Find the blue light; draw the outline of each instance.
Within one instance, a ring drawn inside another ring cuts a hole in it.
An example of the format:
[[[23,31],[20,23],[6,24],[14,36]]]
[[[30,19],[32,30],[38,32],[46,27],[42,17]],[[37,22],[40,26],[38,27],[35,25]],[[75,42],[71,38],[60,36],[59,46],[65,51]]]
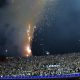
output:
[[[73,74],[63,74],[59,75],[47,76],[5,76],[1,77],[0,75],[0,79],[42,79],[47,78],[45,79],[54,78],[69,78],[76,77],[80,77],[80,73],[77,73]]]

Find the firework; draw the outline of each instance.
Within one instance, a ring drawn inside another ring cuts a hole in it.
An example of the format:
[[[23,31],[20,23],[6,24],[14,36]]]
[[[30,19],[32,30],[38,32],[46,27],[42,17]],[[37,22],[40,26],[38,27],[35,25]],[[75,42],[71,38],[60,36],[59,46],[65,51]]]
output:
[[[32,54],[31,45],[34,32],[36,28],[36,26],[32,26],[29,24],[27,28],[27,32],[25,36],[25,41],[24,50],[24,54],[23,55],[28,57],[31,56],[32,56]]]
[[[48,1],[43,0],[37,1],[39,0],[35,0],[31,9],[32,10],[28,10],[29,12],[29,17],[26,22],[28,25],[27,26],[26,25],[27,29],[26,28],[27,32],[23,34],[26,36],[23,38],[23,44],[22,49],[23,47],[22,51],[22,55],[27,56],[27,57],[32,56],[32,52],[31,47],[32,42],[35,30],[36,30],[36,26],[33,24],[35,24],[39,21],[42,16],[39,15],[44,12],[43,10],[45,6],[45,3]],[[29,22],[31,24],[28,24]],[[33,27],[33,25],[34,25],[34,26]]]

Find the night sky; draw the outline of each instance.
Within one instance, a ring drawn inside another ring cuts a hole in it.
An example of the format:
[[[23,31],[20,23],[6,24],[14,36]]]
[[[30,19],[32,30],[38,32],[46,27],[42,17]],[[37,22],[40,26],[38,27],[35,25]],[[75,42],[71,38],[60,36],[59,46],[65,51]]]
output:
[[[30,21],[37,27],[33,35],[33,39],[31,44],[32,50],[32,54],[34,55],[38,55],[38,56],[42,55],[46,55],[47,51],[48,52],[52,55],[57,54],[62,54],[66,53],[66,54],[74,52],[80,52],[80,0],[43,0],[38,7],[36,4],[36,0],[0,0],[0,56],[17,56],[22,54],[22,50],[21,52],[25,32],[26,26],[25,28],[26,23],[27,23]],[[36,5],[35,8],[36,6],[36,10],[34,10],[33,5]]]

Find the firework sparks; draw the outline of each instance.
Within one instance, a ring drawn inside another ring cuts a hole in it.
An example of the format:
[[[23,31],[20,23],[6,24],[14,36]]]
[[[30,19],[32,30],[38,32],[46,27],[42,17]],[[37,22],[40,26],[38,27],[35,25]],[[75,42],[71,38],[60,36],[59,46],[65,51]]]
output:
[[[26,41],[25,42],[24,55],[25,56],[30,57],[28,56],[32,56],[31,44],[32,42],[33,34],[36,28],[36,26],[34,26],[34,27],[29,24],[27,28],[27,32],[25,36]]]

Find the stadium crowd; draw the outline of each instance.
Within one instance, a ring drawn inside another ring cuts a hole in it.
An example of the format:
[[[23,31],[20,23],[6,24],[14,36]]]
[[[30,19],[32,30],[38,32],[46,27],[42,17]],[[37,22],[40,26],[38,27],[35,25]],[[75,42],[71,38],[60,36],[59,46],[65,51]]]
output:
[[[7,76],[5,75],[10,76],[42,76],[55,75],[68,74],[75,73],[79,73],[80,71],[80,53],[69,53],[71,54],[67,54],[59,55],[61,54],[56,55],[40,56],[34,56],[26,58],[27,57],[6,57],[6,61],[4,62],[0,62],[0,76]]]

